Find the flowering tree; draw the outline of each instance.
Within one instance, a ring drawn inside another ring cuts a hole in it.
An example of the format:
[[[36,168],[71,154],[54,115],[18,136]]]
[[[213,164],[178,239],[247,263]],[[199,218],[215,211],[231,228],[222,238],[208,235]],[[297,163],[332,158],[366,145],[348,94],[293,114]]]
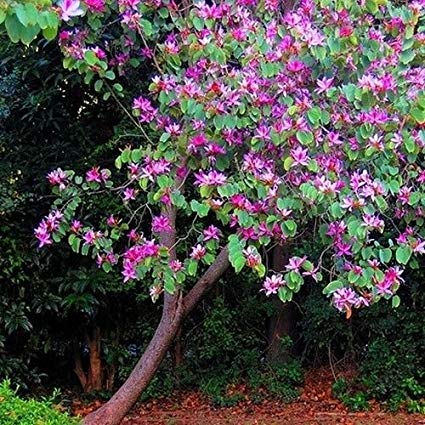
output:
[[[163,314],[154,337],[128,379],[107,404],[84,419],[86,424],[118,424],[152,378],[183,320],[230,265],[239,273],[245,266],[259,275],[265,295],[277,294],[282,301],[290,301],[306,279],[318,282],[324,274],[328,283],[324,291],[336,308],[350,317],[353,310],[389,298],[395,308],[401,302],[396,292],[402,281],[403,266],[417,264],[415,256],[425,251],[424,229],[425,67],[424,2],[420,0],[398,8],[385,0],[302,0],[295,9],[286,12],[278,0],[224,0],[218,3],[177,4],[173,1],[105,0],[62,0],[56,7],[38,7],[37,14],[52,13],[65,24],[58,35],[66,69],[75,69],[106,98],[112,96],[125,110],[134,125],[129,144],[116,159],[117,178],[108,170],[95,166],[83,176],[58,169],[47,175],[57,197],[51,212],[34,232],[41,248],[66,237],[73,251],[92,256],[106,272],[116,265],[122,269],[123,285],[139,280],[142,291],[144,277],[151,274],[154,283],[149,289],[153,300],[163,297]],[[306,257],[290,257],[283,271],[268,269],[266,252],[274,246],[313,237],[325,247],[317,262]],[[78,214],[87,197],[107,191],[117,194],[128,209],[128,218],[107,213],[97,222],[82,222]],[[140,69],[147,61],[155,69],[148,92],[127,100],[125,87],[116,80],[131,68]],[[6,19],[19,21],[23,29],[27,25],[16,10],[9,8]]]

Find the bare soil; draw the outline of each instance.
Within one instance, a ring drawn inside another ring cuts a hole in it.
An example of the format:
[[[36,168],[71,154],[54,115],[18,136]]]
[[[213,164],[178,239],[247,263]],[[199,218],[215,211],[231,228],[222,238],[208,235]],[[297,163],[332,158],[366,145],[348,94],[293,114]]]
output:
[[[248,399],[247,394],[245,399],[232,408],[215,408],[198,392],[177,392],[172,397],[155,399],[155,400],[138,404],[123,421],[121,425],[294,425],[327,425],[334,424],[357,425],[425,425],[425,415],[409,414],[403,411],[395,414],[384,411],[378,403],[372,402],[370,411],[353,413],[348,411],[341,402],[333,398],[331,390],[333,381],[333,377],[329,371],[323,369],[310,371],[307,376],[299,398],[295,401],[287,404],[273,400],[266,400],[260,403],[254,403]],[[87,406],[78,402],[74,403],[74,414],[85,415],[102,404],[99,400]],[[247,390],[242,386],[228,389],[230,393],[246,394]]]

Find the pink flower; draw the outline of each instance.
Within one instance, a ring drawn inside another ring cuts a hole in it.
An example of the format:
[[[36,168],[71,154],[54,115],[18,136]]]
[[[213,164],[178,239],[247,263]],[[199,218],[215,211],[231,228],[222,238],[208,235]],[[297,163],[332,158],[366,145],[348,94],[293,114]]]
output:
[[[84,12],[80,7],[80,1],[78,0],[61,0],[58,4],[58,5],[61,10],[60,11],[61,19],[66,22],[70,20],[73,17],[77,16],[81,16],[85,13]]]
[[[79,233],[82,227],[82,223],[78,220],[74,220],[71,222],[71,226],[70,228],[71,232],[75,233]]]
[[[260,291],[264,291],[266,294],[266,296],[277,293],[280,287],[284,286],[286,283],[281,274],[276,274],[266,278],[263,284],[263,289]]]
[[[353,33],[353,28],[350,26],[342,26],[344,27],[340,28],[340,37],[344,38],[345,37],[350,37]]]
[[[327,90],[331,88],[333,85],[334,78],[324,78],[320,80],[320,79],[317,80],[317,84],[318,88],[314,90],[317,94],[321,94],[327,92]]]
[[[180,271],[183,267],[183,265],[181,261],[177,260],[172,260],[174,261],[171,261],[169,265],[170,265],[171,270],[176,273],[176,272]]]
[[[286,270],[291,271],[299,271],[299,268],[303,265],[307,258],[306,256],[302,257],[302,258],[294,256],[295,257],[291,257],[288,261],[288,263],[286,266]]]
[[[199,173],[195,173],[195,185],[200,186],[198,187],[211,186],[220,186],[225,184],[227,180],[227,178],[224,174],[214,170],[212,170],[207,173],[200,171]]]
[[[68,179],[66,173],[60,168],[50,172],[47,176],[48,182],[52,185],[58,185],[60,190],[64,190],[68,181]]]
[[[97,13],[103,13],[105,10],[105,1],[103,0],[84,0],[85,4],[86,4],[88,9],[92,12]]]
[[[212,240],[219,240],[220,238],[220,231],[216,226],[212,225],[210,225],[207,229],[203,230],[204,238],[205,241]]]
[[[153,218],[152,223],[152,232],[157,233],[168,232],[172,230],[168,217],[161,215],[162,216],[157,216]]]
[[[305,65],[304,64],[304,63],[298,60],[293,60],[287,63],[287,70],[294,73],[297,73],[303,70]]]
[[[308,159],[309,161],[308,152],[308,148],[304,149],[300,146],[296,147],[298,148],[292,149],[291,149],[290,153],[291,157],[293,160],[292,166],[302,165],[304,166],[308,165]]]
[[[110,215],[107,219],[106,221],[107,225],[113,227],[118,225],[119,223],[119,221],[114,215]]]
[[[336,290],[333,294],[333,302],[336,308],[340,311],[350,311],[352,307],[356,305],[358,301],[358,296],[356,292],[351,288],[342,288]]]
[[[106,182],[109,178],[110,173],[108,170],[104,169],[100,170],[100,167],[93,167],[93,168],[86,172],[86,181],[89,182],[95,182],[99,183]]]
[[[126,188],[123,193],[123,196],[124,202],[127,202],[131,200],[135,200],[136,198],[137,191],[135,189],[131,188]]]
[[[261,257],[258,252],[254,247],[250,246],[248,248],[243,250],[243,255],[245,256],[246,260],[246,265],[250,268],[254,268],[259,265],[261,264]]]
[[[190,255],[191,258],[197,260],[199,260],[203,258],[206,254],[206,248],[199,244],[194,247],[192,247],[192,251]]]

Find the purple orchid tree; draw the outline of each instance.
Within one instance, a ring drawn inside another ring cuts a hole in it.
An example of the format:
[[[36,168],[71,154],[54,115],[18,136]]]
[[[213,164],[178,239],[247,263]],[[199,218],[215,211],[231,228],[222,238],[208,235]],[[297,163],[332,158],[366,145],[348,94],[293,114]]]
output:
[[[50,213],[35,231],[40,247],[67,239],[73,251],[92,256],[107,273],[114,266],[122,269],[123,282],[140,281],[140,290],[149,290],[153,300],[163,298],[163,315],[151,343],[125,383],[106,405],[85,418],[84,424],[117,425],[151,380],[186,316],[231,265],[237,273],[247,267],[259,276],[266,296],[276,294],[283,302],[290,301],[306,280],[315,284],[325,278],[324,294],[349,318],[355,309],[366,307],[382,299],[391,299],[395,308],[401,303],[396,291],[403,282],[403,267],[417,264],[416,255],[424,253],[425,177],[425,25],[425,1],[419,0],[398,8],[387,0],[302,0],[290,11],[277,0],[224,0],[218,3],[126,0],[71,0],[58,3],[57,15],[72,26],[60,29],[59,38],[66,68],[83,73],[87,83],[120,103],[134,126],[128,145],[114,162],[122,179],[114,179],[111,171],[95,166],[82,177],[71,171],[56,170],[47,175],[57,198]],[[270,270],[265,255],[272,247],[311,238],[325,248],[318,259],[290,255],[284,270]],[[87,223],[78,214],[87,197],[107,192],[117,195],[129,214],[117,217],[108,210],[100,223]],[[148,61],[155,70],[148,92],[129,100],[117,79],[129,67],[140,67]],[[147,275],[152,286],[143,287]],[[109,30],[114,37],[104,37]]]

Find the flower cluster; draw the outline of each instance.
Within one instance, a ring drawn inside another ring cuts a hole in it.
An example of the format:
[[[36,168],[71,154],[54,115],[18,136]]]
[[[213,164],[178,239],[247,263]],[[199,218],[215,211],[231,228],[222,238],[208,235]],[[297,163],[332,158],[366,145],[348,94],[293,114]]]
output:
[[[128,180],[116,189],[131,212],[129,220],[152,234],[146,239],[133,229],[129,248],[122,253],[124,281],[140,278],[151,266],[155,279],[151,295],[156,298],[163,289],[171,291],[205,264],[211,264],[228,239],[230,262],[237,272],[246,266],[263,278],[267,270],[260,253],[277,244],[283,245],[297,237],[300,242],[311,240],[323,250],[313,265],[306,256],[291,257],[284,269],[264,278],[263,290],[267,296],[275,293],[284,301],[291,300],[307,278],[319,281],[323,274],[338,277],[324,289],[337,309],[351,315],[352,309],[366,306],[382,298],[395,298],[402,272],[414,255],[425,253],[425,242],[421,236],[425,213],[425,168],[421,159],[425,149],[425,97],[424,37],[418,29],[424,18],[425,5],[420,0],[401,7],[387,7],[385,1],[351,2],[327,2],[301,0],[294,9],[282,15],[275,13],[276,1],[223,0],[216,3],[196,2],[182,18],[177,4],[170,3],[166,9],[160,1],[121,0],[108,3],[107,8],[118,12],[116,32],[122,34],[115,40],[96,39],[98,28],[92,25],[91,14],[102,14],[107,6],[100,0],[84,0],[89,12],[79,26],[60,32],[60,46],[74,68],[90,76],[99,75],[101,81],[121,75],[129,64],[140,70],[145,60],[151,61],[154,71],[148,92],[126,101],[142,141],[125,148],[117,160],[118,169],[125,163]],[[105,233],[82,233],[81,225],[70,224],[70,231],[93,249],[93,240],[110,239],[97,261],[113,264],[111,245],[121,237],[121,224],[110,219]],[[61,169],[48,174],[50,183],[59,187],[63,199],[88,189],[73,184]],[[77,0],[61,1],[60,12],[63,22],[84,15]],[[111,173],[96,166],[87,172],[84,184],[107,184]],[[186,258],[169,260],[169,247],[162,247],[164,236],[171,235],[178,253],[186,252]],[[43,233],[44,226],[35,233],[41,244],[49,244],[53,229]],[[169,218],[176,215],[178,226]]]
[[[35,236],[39,243],[40,248],[46,245],[49,245],[53,243],[52,234],[57,231],[61,222],[63,218],[63,215],[59,210],[53,211],[41,221],[38,227],[34,231]]]

